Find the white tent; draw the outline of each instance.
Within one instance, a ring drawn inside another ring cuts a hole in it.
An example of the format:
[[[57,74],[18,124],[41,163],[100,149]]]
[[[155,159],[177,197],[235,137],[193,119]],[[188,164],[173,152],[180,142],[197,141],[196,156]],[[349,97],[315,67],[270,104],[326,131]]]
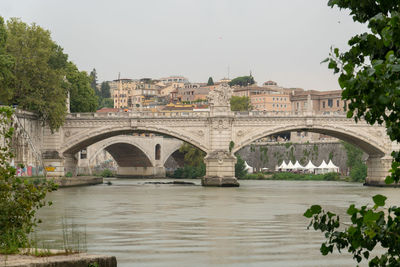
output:
[[[339,170],[339,167],[333,164],[333,163],[331,159],[327,165],[328,170],[329,168],[329,172],[337,172],[338,174]]]
[[[277,172],[278,171],[282,171],[286,169],[287,167],[287,163],[286,165],[285,161],[282,161],[281,165],[278,167],[276,167]]]
[[[328,166],[325,161],[324,159],[323,161],[320,166],[319,166],[315,169],[315,173],[317,174],[321,174],[328,173],[329,171]]]
[[[294,169],[297,170],[304,170],[305,169],[297,160],[294,165]]]
[[[311,161],[310,159],[308,163],[305,167],[305,169],[310,173],[314,173],[315,169],[317,168]]]
[[[294,168],[294,166],[292,162],[290,160],[289,163],[287,165],[286,170],[293,170]]]
[[[253,167],[249,166],[245,160],[245,167],[246,165],[245,170],[249,173],[253,173]]]

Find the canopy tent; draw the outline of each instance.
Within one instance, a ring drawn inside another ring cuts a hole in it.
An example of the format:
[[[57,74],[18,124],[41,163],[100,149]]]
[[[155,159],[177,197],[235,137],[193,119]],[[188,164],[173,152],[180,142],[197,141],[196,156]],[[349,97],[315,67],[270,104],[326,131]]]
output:
[[[281,165],[278,167],[277,165],[276,170],[277,171],[281,171],[287,168],[287,163],[286,165],[285,161],[282,161]]]
[[[327,167],[330,171],[331,172],[337,172],[338,174],[339,170],[339,167],[333,164],[332,160],[331,159],[327,165]]]
[[[249,173],[253,173],[253,167],[249,166],[245,160],[245,167],[246,165],[245,170]]]
[[[315,169],[317,168],[311,161],[310,159],[308,163],[304,168],[310,173],[314,173]]]
[[[293,170],[294,168],[294,166],[292,162],[290,160],[289,163],[287,165],[286,169],[289,170]]]
[[[327,164],[326,164],[325,160],[323,160],[320,166],[316,167],[315,172],[317,174],[324,174],[329,172],[329,169]]]
[[[294,165],[294,169],[297,170],[304,170],[305,169],[297,160]]]

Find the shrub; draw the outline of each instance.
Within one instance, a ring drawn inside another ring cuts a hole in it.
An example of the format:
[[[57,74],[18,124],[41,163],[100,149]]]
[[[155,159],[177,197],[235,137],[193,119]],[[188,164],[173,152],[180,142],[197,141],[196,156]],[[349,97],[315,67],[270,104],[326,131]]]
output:
[[[71,172],[67,172],[65,175],[65,177],[72,177],[73,176]]]
[[[105,171],[104,169],[100,175],[103,177],[113,177],[114,175],[111,170],[107,169],[105,169]]]

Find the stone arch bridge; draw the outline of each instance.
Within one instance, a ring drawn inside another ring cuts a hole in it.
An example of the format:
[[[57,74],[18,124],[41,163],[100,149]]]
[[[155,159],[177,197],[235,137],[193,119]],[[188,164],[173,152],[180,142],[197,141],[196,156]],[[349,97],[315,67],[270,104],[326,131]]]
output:
[[[236,160],[234,153],[243,147],[264,136],[291,131],[309,131],[329,135],[353,144],[359,147],[369,155],[367,162],[368,170],[367,184],[375,185],[383,184],[391,164],[391,151],[400,147],[390,141],[383,126],[371,126],[363,122],[355,123],[353,119],[346,118],[345,114],[316,114],[308,111],[303,113],[239,112],[231,112],[228,105],[212,105],[210,112],[176,113],[152,113],[140,112],[118,113],[84,113],[68,114],[64,126],[58,131],[52,134],[48,129],[43,129],[43,139],[40,143],[44,164],[55,168],[49,175],[62,175],[76,167],[75,153],[93,144],[114,136],[135,133],[152,132],[174,137],[198,147],[207,154],[205,161],[207,169],[206,174],[202,181],[203,185],[220,186],[238,185],[234,174],[234,167]]]

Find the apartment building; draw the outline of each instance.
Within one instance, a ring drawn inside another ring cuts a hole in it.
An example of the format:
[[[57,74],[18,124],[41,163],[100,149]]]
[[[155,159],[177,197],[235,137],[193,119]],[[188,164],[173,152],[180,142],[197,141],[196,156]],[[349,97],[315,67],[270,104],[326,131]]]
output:
[[[322,91],[308,90],[310,91],[297,92],[290,96],[291,100],[292,110],[298,112],[308,110],[308,105],[311,105],[310,110],[317,112],[342,112],[347,109],[347,105],[345,101],[341,99],[341,95],[342,91],[340,90],[326,91]],[[311,101],[307,100],[310,98]]]

